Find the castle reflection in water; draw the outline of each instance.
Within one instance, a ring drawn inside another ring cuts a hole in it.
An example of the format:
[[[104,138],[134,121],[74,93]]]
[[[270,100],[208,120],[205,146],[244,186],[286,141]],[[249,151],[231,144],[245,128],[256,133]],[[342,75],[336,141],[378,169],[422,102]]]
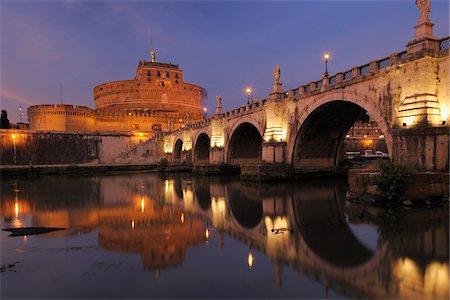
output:
[[[98,229],[98,246],[111,251],[139,255],[145,269],[159,270],[183,265],[189,248],[204,243],[214,235],[219,239],[219,247],[226,247],[224,236],[228,236],[248,246],[248,267],[259,262],[253,260],[252,249],[263,253],[272,261],[276,286],[282,286],[282,274],[286,268],[302,273],[322,285],[352,297],[387,298],[449,298],[449,220],[447,207],[411,210],[399,217],[380,210],[363,208],[345,201],[346,190],[344,182],[313,182],[270,185],[247,184],[231,178],[182,175],[133,174],[125,176],[91,177],[48,177],[44,179],[3,181],[1,185],[1,215],[11,227],[29,226],[60,227],[69,229],[41,236],[49,239],[69,235],[88,233]],[[364,240],[364,234],[357,234],[353,229],[356,224],[372,224],[377,230],[376,246],[370,247]]]

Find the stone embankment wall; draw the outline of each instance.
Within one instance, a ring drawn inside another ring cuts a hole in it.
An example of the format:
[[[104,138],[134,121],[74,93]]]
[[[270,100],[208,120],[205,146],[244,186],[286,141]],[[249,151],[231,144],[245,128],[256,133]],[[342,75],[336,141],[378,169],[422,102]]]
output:
[[[141,138],[136,136],[124,134],[107,133],[97,134],[57,132],[27,131],[29,130],[0,130],[0,165],[30,165],[65,164],[94,163],[106,164],[112,163],[114,159],[122,154],[127,152],[138,144],[145,141]]]
[[[421,200],[430,198],[449,199],[449,190],[448,186],[450,178],[449,179],[450,173],[419,172],[411,174],[408,180],[409,182],[407,190],[405,192],[405,199],[414,200]],[[376,184],[379,174],[378,170],[374,169],[351,169],[348,174],[349,193],[363,194],[365,193],[372,194],[377,194],[377,184]]]

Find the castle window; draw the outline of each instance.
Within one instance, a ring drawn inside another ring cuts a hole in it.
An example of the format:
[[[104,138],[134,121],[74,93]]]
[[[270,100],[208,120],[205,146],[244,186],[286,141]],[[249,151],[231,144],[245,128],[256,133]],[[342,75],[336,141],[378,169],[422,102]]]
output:
[[[169,72],[166,73],[167,78],[171,77],[169,76]]]
[[[176,80],[175,83],[178,84],[178,80]]]
[[[157,74],[158,77],[162,76],[161,75],[160,71],[158,71]]]
[[[175,73],[175,78],[179,78],[177,73],[176,75]]]
[[[147,74],[149,76],[151,76],[151,71],[148,71]]]
[[[162,80],[161,84],[161,87],[164,87],[164,82]]]

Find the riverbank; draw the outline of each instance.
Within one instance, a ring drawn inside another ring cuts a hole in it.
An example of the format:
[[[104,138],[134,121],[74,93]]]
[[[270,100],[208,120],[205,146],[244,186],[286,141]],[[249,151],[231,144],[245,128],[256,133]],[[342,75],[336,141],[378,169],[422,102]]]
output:
[[[44,175],[76,174],[86,175],[87,174],[91,175],[104,174],[106,173],[111,174],[126,172],[142,172],[146,171],[153,172],[159,170],[157,164],[143,164],[139,165],[119,164],[110,164],[106,165],[96,164],[60,164],[56,165],[22,165],[18,166],[10,165],[5,165],[0,167],[0,174],[1,178],[28,177],[32,177]]]

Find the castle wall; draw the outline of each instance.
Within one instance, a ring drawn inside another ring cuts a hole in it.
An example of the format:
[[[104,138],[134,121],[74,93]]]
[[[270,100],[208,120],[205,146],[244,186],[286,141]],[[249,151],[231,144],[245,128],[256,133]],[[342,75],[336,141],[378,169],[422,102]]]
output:
[[[36,105],[28,107],[28,115],[30,123],[30,130],[41,130],[48,131],[46,130],[59,131],[92,131],[95,123],[95,114],[93,109],[87,107],[62,104],[57,104],[53,105]]]
[[[27,130],[0,130],[0,165],[27,165],[31,164],[35,165],[48,164],[72,164],[96,162],[101,163],[109,163],[115,157],[130,150],[138,144],[146,141],[150,137],[147,135],[136,135],[112,133],[94,134],[75,132],[47,132]]]

